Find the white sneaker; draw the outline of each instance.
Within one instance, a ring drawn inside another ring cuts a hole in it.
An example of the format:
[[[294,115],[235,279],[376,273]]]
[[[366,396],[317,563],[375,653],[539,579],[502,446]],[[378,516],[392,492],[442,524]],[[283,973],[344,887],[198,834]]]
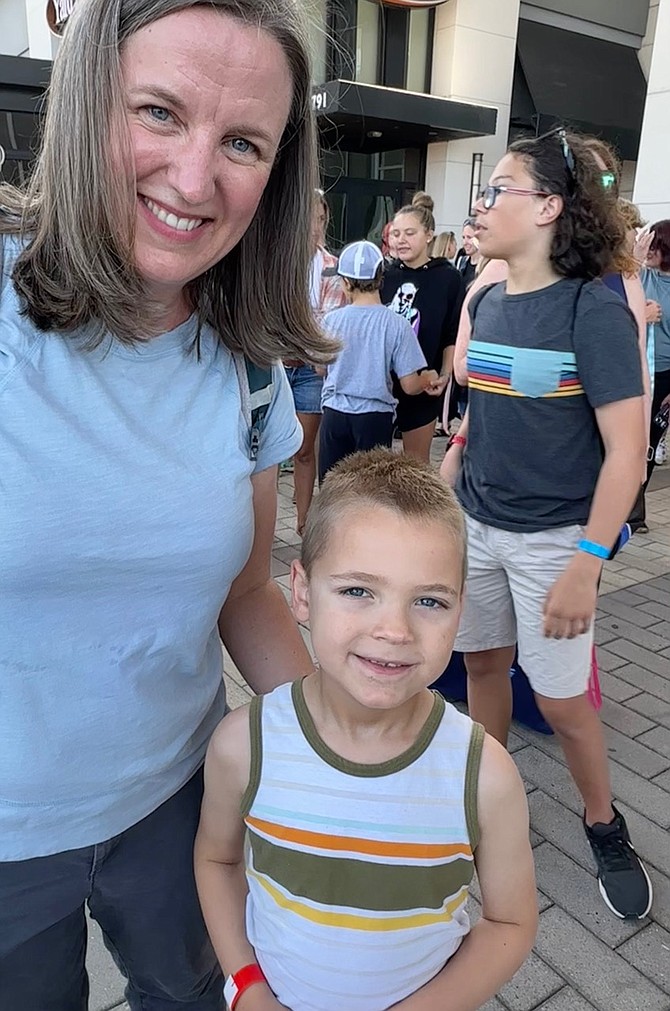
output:
[[[663,466],[668,462],[667,435],[662,438],[657,447],[655,453],[655,464],[658,466]]]

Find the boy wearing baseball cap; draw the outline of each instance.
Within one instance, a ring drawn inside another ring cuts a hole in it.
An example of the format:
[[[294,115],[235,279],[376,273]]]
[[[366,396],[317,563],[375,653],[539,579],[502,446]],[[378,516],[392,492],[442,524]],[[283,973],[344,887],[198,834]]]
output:
[[[391,447],[397,401],[392,392],[392,373],[397,375],[401,387],[407,394],[414,395],[424,392],[439,397],[445,384],[434,370],[429,370],[417,338],[410,324],[382,304],[380,297],[384,260],[380,249],[368,240],[350,243],[341,253],[336,270],[349,300],[349,306],[327,313],[322,322],[325,331],[340,341],[342,348],[335,362],[328,366],[322,394],[323,415],[319,449],[319,482],[340,459],[357,451],[371,449],[377,446]]]

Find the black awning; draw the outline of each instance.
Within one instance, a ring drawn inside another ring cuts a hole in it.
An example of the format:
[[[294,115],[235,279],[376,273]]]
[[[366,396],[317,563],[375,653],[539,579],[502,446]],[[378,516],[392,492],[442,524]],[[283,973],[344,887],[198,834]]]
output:
[[[527,87],[535,107],[537,132],[541,133],[559,122],[571,125],[585,132],[597,134],[615,145],[623,159],[632,160],[637,158],[647,87],[636,49],[531,21],[520,20],[518,34],[518,57]],[[518,119],[513,101],[512,119]]]
[[[407,147],[418,147],[434,142],[468,138],[495,134],[498,111],[494,108],[467,104],[433,96],[373,85],[336,80],[315,88],[312,97],[323,142],[328,147],[339,147],[345,150],[360,150],[368,153]]]

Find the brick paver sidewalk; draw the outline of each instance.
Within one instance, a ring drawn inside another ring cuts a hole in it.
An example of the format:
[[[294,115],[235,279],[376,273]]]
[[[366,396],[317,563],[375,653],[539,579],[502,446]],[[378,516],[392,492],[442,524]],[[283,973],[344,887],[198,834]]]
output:
[[[581,826],[581,804],[554,739],[515,726],[510,745],[528,788],[539,894],[540,928],[534,953],[512,982],[485,1009],[490,1011],[670,1011],[670,713],[670,467],[657,470],[648,500],[650,535],[637,535],[615,562],[608,564],[598,610],[597,641],[604,699],[602,715],[606,727],[615,796],[628,822],[637,849],[648,865],[656,893],[651,918],[631,924],[620,921],[608,911],[599,895],[590,851]],[[94,929],[90,945],[91,1011],[124,1010],[122,984]],[[297,554],[290,477],[282,476],[273,574],[287,592],[289,563]],[[228,679],[231,706],[247,701],[251,693],[234,670]],[[436,459],[444,452],[444,441],[435,440]]]

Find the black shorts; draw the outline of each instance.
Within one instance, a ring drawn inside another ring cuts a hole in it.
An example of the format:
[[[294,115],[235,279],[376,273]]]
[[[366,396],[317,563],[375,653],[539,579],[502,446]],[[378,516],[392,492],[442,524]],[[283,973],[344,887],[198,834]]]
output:
[[[441,412],[442,398],[433,396],[423,393],[411,396],[400,391],[395,393],[398,398],[398,403],[396,417],[396,426],[402,433],[416,430],[436,421]]]

